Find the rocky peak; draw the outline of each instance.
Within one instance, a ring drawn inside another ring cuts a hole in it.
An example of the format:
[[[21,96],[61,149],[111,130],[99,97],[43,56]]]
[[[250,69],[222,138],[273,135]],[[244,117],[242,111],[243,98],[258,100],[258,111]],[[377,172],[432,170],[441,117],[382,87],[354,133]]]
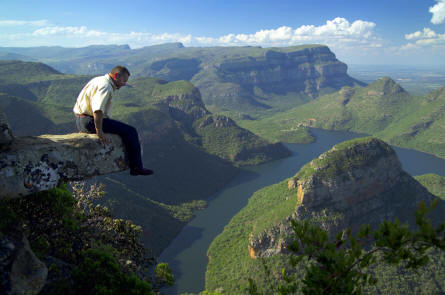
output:
[[[388,77],[382,77],[370,85],[369,84],[369,88],[374,90],[377,93],[381,95],[392,95],[402,93],[406,92],[405,91],[402,87],[395,82],[392,78]]]
[[[280,223],[250,239],[249,250],[252,258],[285,253],[286,246],[291,236],[290,219],[309,220],[333,234],[344,228],[350,227],[354,230],[358,229],[361,224],[368,224],[375,226],[383,221],[398,218],[404,222],[409,221],[413,217],[419,201],[431,202],[434,197],[422,186],[402,169],[401,165],[393,149],[388,144],[378,139],[369,137],[347,141],[335,146],[307,164],[293,177],[289,180],[288,185],[289,190],[297,190],[298,205],[294,213]]]
[[[160,109],[169,113],[175,120],[191,122],[211,113],[206,109],[201,97],[200,91],[195,87],[188,93],[185,93],[165,96],[157,105]]]
[[[315,208],[321,206],[333,206],[337,209],[344,209],[352,206],[357,203],[387,190],[399,180],[402,174],[401,165],[397,158],[395,153],[390,146],[382,141],[375,138],[365,138],[346,142],[335,146],[330,150],[324,153],[304,166],[296,175],[291,182],[297,180],[298,198],[301,205],[307,208]]]

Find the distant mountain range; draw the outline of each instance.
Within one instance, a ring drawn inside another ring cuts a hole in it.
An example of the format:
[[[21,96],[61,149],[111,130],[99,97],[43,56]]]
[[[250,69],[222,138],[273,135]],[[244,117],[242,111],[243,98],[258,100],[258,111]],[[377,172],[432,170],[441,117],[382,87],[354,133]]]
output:
[[[346,86],[366,85],[347,75],[347,66],[338,60],[326,45],[309,45],[281,48],[241,47],[184,47],[180,42],[134,49],[127,46],[92,46],[81,48],[44,47],[22,48],[0,47],[0,55],[19,55],[28,59],[41,61],[64,73],[79,74],[101,74],[107,72],[116,64],[125,64],[135,76],[156,77],[170,81],[183,80],[191,81],[201,92],[203,101],[211,111],[226,111],[240,115],[255,115],[279,111],[291,106],[306,102],[324,93],[328,93]]]

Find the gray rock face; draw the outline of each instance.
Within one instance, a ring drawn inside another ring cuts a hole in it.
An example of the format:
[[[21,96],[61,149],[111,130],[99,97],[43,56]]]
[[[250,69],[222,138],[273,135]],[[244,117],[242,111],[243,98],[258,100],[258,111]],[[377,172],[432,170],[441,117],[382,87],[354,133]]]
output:
[[[0,112],[0,149],[2,149],[9,145],[12,141],[13,140],[13,136],[8,123],[4,114],[1,110]]]
[[[39,260],[32,251],[26,238],[20,230],[16,230],[9,234],[0,238],[0,290],[1,290],[0,294],[11,295],[31,295],[38,294],[45,285],[48,272],[48,270],[44,263]]]
[[[68,181],[85,179],[94,176],[118,172],[128,169],[124,146],[119,136],[107,134],[112,141],[111,145],[103,146],[99,143],[96,135],[77,133],[62,135],[44,135],[36,137],[16,137],[6,149],[0,152],[0,198],[11,198],[23,196],[39,191],[47,190],[55,187],[60,183]]]
[[[347,65],[337,60],[334,54],[330,51],[328,47],[321,46],[285,53],[271,50],[266,52],[263,57],[250,57],[237,60],[229,60],[222,63],[219,67],[218,76],[225,82],[235,83],[250,87],[257,86],[263,89],[274,92],[291,91],[302,91],[309,95],[317,95],[318,90],[325,87],[340,88],[347,85],[353,86],[356,81],[347,75]]]
[[[294,213],[281,223],[261,233],[256,237],[250,237],[249,248],[252,258],[259,257],[265,257],[286,252],[286,246],[292,234],[292,230],[289,224],[290,219],[309,220],[332,234],[349,227],[356,231],[362,223],[376,226],[384,220],[392,220],[396,218],[404,222],[411,222],[418,205],[419,201],[431,202],[434,197],[428,191],[409,175],[403,171],[395,153],[389,145],[380,140],[373,138],[367,138],[346,144],[338,145],[303,167],[294,177],[289,180],[288,186],[289,190],[297,190],[299,204]]]

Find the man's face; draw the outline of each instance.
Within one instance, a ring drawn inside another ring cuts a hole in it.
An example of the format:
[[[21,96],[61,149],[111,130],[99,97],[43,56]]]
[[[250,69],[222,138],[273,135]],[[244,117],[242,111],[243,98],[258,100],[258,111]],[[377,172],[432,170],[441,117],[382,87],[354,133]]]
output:
[[[125,86],[129,78],[129,75],[126,73],[116,73],[114,80],[115,84],[117,89],[122,88],[120,87]]]

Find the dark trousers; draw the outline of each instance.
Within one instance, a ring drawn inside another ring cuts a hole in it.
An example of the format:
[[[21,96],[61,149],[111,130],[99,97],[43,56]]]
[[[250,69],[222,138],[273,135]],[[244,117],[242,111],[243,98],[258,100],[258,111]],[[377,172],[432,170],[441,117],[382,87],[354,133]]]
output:
[[[127,152],[129,161],[130,168],[142,168],[143,166],[141,155],[141,149],[138,135],[137,130],[133,127],[122,122],[104,117],[102,126],[104,133],[110,133],[119,135],[121,137]],[[96,133],[94,118],[90,116],[86,116],[82,117],[76,117],[76,124],[78,131],[88,133]]]

